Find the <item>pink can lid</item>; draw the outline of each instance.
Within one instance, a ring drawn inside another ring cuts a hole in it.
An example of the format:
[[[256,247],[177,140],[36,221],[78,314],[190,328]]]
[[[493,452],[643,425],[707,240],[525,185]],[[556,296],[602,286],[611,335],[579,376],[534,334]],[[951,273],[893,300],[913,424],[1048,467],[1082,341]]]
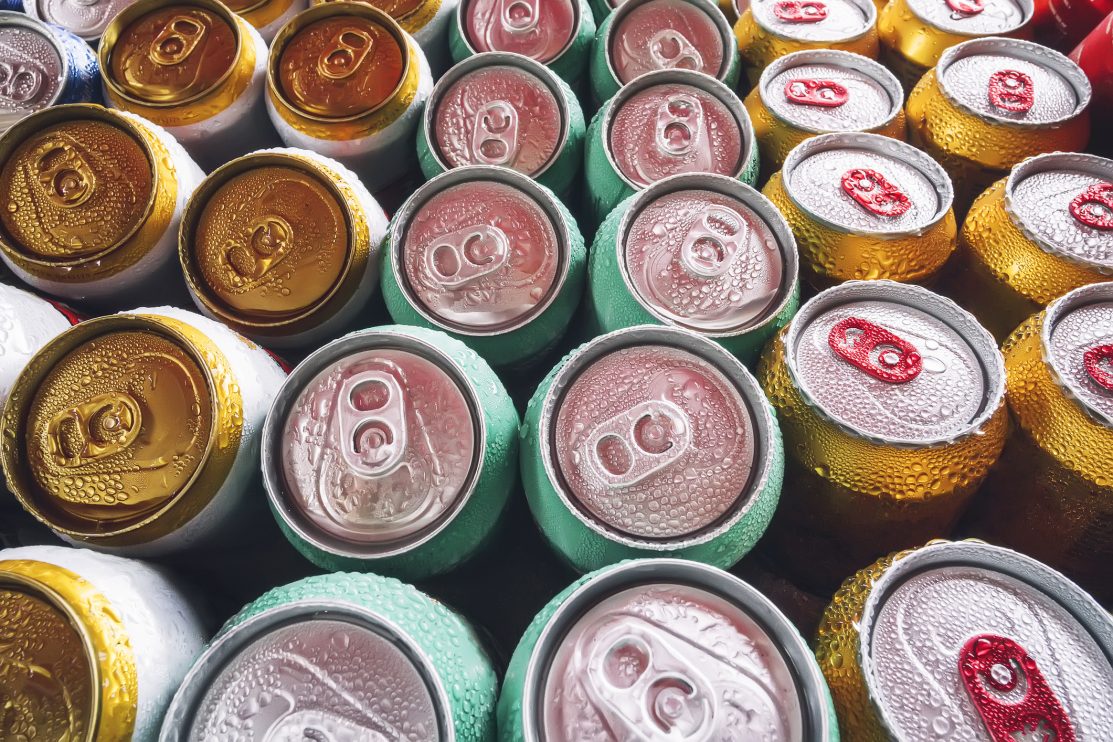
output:
[[[51,105],[59,94],[65,81],[63,77],[64,64],[54,40],[47,35],[46,29],[21,15],[0,22],[0,132],[26,115]]]
[[[859,37],[874,27],[877,15],[876,7],[871,0],[753,0],[749,9],[760,26],[781,37],[811,42],[828,42],[843,41]]]
[[[471,47],[480,52],[498,51],[518,53],[542,63],[551,62],[562,54],[574,38],[580,22],[578,6],[573,0],[464,0],[459,7],[463,30]]]
[[[46,22],[63,27],[83,39],[92,40],[99,38],[112,19],[122,10],[131,4],[131,0],[34,0],[30,14]]]
[[[608,49],[609,63],[619,82],[624,84],[646,73],[663,69],[688,69],[715,77],[725,74],[729,59],[726,55],[722,22],[717,23],[712,14],[719,12],[704,0],[650,0],[626,5],[613,24]]]
[[[1046,309],[1043,336],[1046,357],[1061,382],[1073,398],[1079,401],[1087,412],[1102,424],[1113,427],[1113,283],[1097,283],[1072,291],[1056,301]]]

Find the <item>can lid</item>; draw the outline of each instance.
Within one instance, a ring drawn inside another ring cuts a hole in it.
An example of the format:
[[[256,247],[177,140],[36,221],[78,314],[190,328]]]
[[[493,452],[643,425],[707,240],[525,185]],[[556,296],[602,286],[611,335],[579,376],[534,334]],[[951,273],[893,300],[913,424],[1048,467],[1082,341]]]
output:
[[[1078,116],[1087,106],[1091,97],[1091,85],[1081,69],[1067,57],[1044,46],[1032,42],[1003,38],[984,38],[964,42],[948,49],[941,56],[935,70],[941,90],[952,103],[980,118],[1016,126],[1044,126],[1065,122]]]
[[[688,69],[722,79],[728,73],[736,45],[731,29],[722,13],[705,0],[626,0],[617,9],[616,15],[611,21],[604,43],[609,67],[620,84],[624,84],[645,73],[663,69]]]
[[[993,338],[972,316],[951,301],[920,287],[888,281],[851,281],[824,291],[805,303],[790,324],[785,340],[787,367],[796,386],[812,406],[853,435],[886,444],[918,447],[948,443],[977,432],[1000,406],[1005,390],[1004,362]]]
[[[699,563],[668,559],[633,560],[597,573],[567,597],[545,624],[527,667],[522,704],[526,741],[571,739],[600,742],[630,739],[774,739],[792,741],[828,739],[831,729],[826,687],[809,649],[786,617],[755,589],[727,573]]]
[[[1096,283],[1074,290],[1052,303],[1046,310],[1041,332],[1044,354],[1060,383],[1074,399],[1078,400],[1089,414],[1106,426],[1113,426],[1113,283]]]
[[[502,334],[524,326],[549,307],[563,286],[568,272],[570,235],[555,198],[525,175],[503,168],[475,166],[450,170],[418,188],[395,217],[391,231],[392,262],[401,287],[412,306],[429,321],[451,331],[474,336]]]
[[[872,0],[753,0],[749,9],[758,25],[770,33],[783,38],[811,42],[843,42],[858,38],[873,30],[877,19],[877,10]]]
[[[695,174],[668,177],[638,194],[619,227],[619,269],[635,297],[653,314],[665,321],[712,336],[735,335],[756,328],[779,314],[791,297],[797,280],[798,261],[794,238],[784,218],[766,198],[747,185],[726,176]]]
[[[429,19],[436,11],[440,4],[440,0],[375,0],[371,4],[399,22],[405,29],[411,33],[427,24]],[[421,10],[427,6],[432,6],[429,13],[421,13],[419,18],[412,18]],[[425,21],[411,25],[408,20],[418,20],[423,17]],[[328,2],[336,0],[314,0],[318,2]]]
[[[4,131],[14,123],[30,113],[53,105],[62,94],[72,74],[67,56],[52,33],[42,24],[24,14],[12,12],[0,12],[0,132]]]
[[[80,3],[69,0],[35,0],[26,4],[29,14],[45,22],[63,27],[83,39],[92,41],[99,38],[112,19],[124,8],[132,4],[131,0],[84,0]]]
[[[782,170],[783,185],[789,197],[799,208],[826,227],[856,235],[875,234],[890,236],[921,233],[943,219],[952,207],[953,188],[950,178],[938,163],[922,151],[904,142],[880,135],[860,133],[833,133],[810,138],[797,146],[786,157]]]
[[[839,50],[805,50],[786,55],[769,63],[762,73],[758,87],[762,102],[778,118],[796,128],[813,133],[866,131],[879,128],[891,122],[903,109],[903,94],[899,81],[882,65],[861,55]]]
[[[1092,155],[1077,153],[1049,153],[1030,158],[1014,167],[1005,186],[1005,206],[1013,222],[1033,241],[1046,251],[1103,274],[1113,274],[1113,161]]]
[[[571,45],[581,27],[580,6],[576,0],[461,0],[457,21],[460,25],[461,34],[473,50],[479,52],[501,51],[517,53],[543,63],[551,62],[560,57]]]
[[[1019,553],[978,542],[936,542],[897,559],[873,584],[862,614],[859,647],[844,648],[859,655],[867,688],[888,732],[897,738],[919,739],[934,738],[985,740],[1026,739],[1113,739],[1113,621],[1089,595],[1055,571]]]
[[[954,34],[969,36],[985,36],[1006,35],[1023,27],[1032,17],[1034,10],[1033,0],[905,0],[914,15],[921,21],[935,28]]]

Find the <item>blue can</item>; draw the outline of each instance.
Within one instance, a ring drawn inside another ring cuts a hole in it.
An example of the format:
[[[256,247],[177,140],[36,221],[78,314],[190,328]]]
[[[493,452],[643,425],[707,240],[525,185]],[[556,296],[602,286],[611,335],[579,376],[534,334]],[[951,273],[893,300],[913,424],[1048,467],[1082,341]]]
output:
[[[22,0],[0,0],[0,11],[17,11],[15,12],[23,11],[23,4]]]

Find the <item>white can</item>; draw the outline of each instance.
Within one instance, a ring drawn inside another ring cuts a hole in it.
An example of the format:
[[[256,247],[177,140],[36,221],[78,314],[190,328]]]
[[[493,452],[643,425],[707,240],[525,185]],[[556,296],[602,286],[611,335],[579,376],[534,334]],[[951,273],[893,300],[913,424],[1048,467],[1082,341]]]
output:
[[[225,3],[232,10],[246,20],[258,31],[264,42],[269,45],[281,27],[296,15],[308,6],[308,0],[231,0]]]
[[[0,408],[4,404],[10,388],[31,357],[48,342],[78,321],[78,317],[64,308],[55,305],[27,291],[0,283]]]

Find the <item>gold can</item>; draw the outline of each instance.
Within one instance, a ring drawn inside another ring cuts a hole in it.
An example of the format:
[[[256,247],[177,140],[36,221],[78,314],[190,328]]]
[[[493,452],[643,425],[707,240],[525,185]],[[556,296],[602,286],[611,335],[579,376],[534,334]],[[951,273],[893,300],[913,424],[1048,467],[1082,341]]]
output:
[[[948,534],[1002,449],[1006,430],[1004,363],[992,337],[967,313],[952,302],[921,287],[887,281],[854,281],[823,291],[810,300],[766,348],[759,363],[758,379],[778,414],[785,442],[786,472],[781,502],[762,543],[785,575],[803,587],[821,592],[832,589],[847,575],[884,554]]]
[[[307,0],[229,0],[225,4],[235,13],[241,17],[257,30],[265,43],[269,44],[283,25],[308,6]]]
[[[941,166],[921,151],[899,140],[875,134],[838,133],[814,136],[791,150],[781,170],[773,175],[762,191],[784,215],[795,235],[800,252],[801,277],[819,289],[847,280],[887,279],[904,282],[927,282],[939,272],[955,249],[957,228],[953,211],[951,182]]]
[[[853,52],[877,60],[880,48],[876,27],[877,9],[873,0],[754,0],[740,15],[734,27],[743,66],[751,85],[758,85],[762,70],[773,61],[792,52],[810,49],[835,49]]]
[[[14,125],[0,141],[0,190],[7,202],[0,212],[0,257],[20,279],[46,293],[108,307],[135,306],[141,298],[158,294],[163,300],[180,285],[174,258],[178,226],[187,199],[204,174],[168,132],[134,115],[86,103],[45,108]]]
[[[956,210],[963,216],[975,198],[1018,163],[1031,156],[1048,152],[1084,150],[1089,138],[1091,85],[1079,67],[1066,57],[1044,46],[1021,40],[988,37],[960,43],[944,52],[935,68],[926,73],[912,91],[906,104],[910,141],[926,151],[946,169],[954,182]]]
[[[397,21],[422,49],[436,79],[450,67],[449,44],[449,27],[456,15],[460,0],[360,0],[384,11]],[[318,5],[337,0],[310,0],[310,5]]]
[[[974,202],[960,232],[958,252],[944,273],[945,292],[974,314],[1001,342],[1023,321],[1069,291],[1093,283],[1113,281],[1113,161],[1087,154],[1051,153],[1033,157],[1014,167],[1009,176],[996,182]]]

